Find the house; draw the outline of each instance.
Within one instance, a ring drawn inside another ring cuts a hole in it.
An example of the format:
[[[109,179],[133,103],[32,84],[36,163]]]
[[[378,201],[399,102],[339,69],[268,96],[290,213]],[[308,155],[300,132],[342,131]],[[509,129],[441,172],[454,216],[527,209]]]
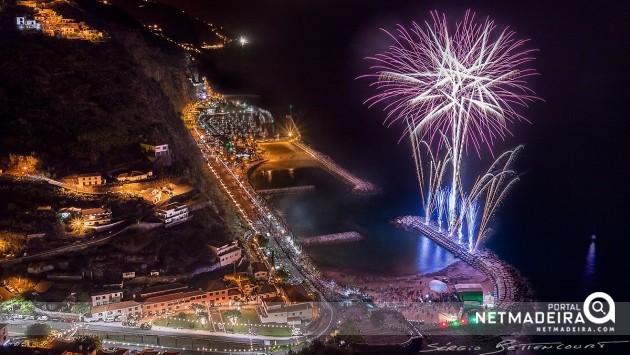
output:
[[[38,261],[40,262],[30,262],[27,268],[27,272],[30,274],[41,274],[55,269],[54,265],[45,263],[42,261]]]
[[[125,280],[132,279],[136,277],[136,276],[135,272],[131,271],[133,272],[123,272],[122,275],[122,279]]]
[[[223,243],[215,241],[211,241],[209,246],[216,257],[221,267],[237,262],[242,256],[242,252],[236,240],[230,243]]]
[[[144,315],[155,315],[159,314],[179,312],[189,308],[193,304],[201,304],[206,305],[208,304],[208,300],[206,292],[200,291],[187,291],[185,292],[180,292],[147,298],[142,306],[142,311]]]
[[[167,294],[171,293],[180,292],[186,290],[188,287],[182,284],[175,283],[168,284],[150,287],[144,290],[139,294],[140,298],[144,299],[148,298]]]
[[[231,282],[237,286],[241,293],[245,296],[249,296],[254,290],[256,285],[252,281],[248,273],[242,272],[237,273],[224,276],[224,281]]]
[[[286,285],[282,287],[283,290],[290,304],[295,304],[307,302],[312,302],[312,300],[304,286],[300,284],[296,284],[292,285]]]
[[[286,296],[287,301],[280,297],[266,298],[262,300],[262,306],[257,308],[258,313],[262,323],[279,323],[295,325],[311,321],[313,317],[313,302],[305,288],[300,284],[290,285],[282,287],[283,291]]]
[[[133,170],[132,172],[119,174],[116,178],[117,181],[122,182],[134,182],[146,180],[152,177],[153,177],[153,172],[150,170],[145,172],[137,171]]]
[[[113,303],[96,306],[91,307],[91,312],[92,318],[99,319],[105,319],[109,317],[127,317],[131,315],[134,316],[140,316],[142,312],[142,308],[141,304],[135,301],[125,301],[123,302]]]
[[[242,295],[239,290],[239,286],[233,282],[224,280],[212,280],[206,284],[204,291],[206,292],[208,301],[210,306],[214,306],[227,305],[237,301],[241,301]]]
[[[162,221],[165,225],[181,223],[187,220],[189,215],[189,211],[188,207],[184,204],[176,202],[171,202],[158,209],[156,212],[156,217]]]
[[[262,302],[262,306],[256,308],[262,324],[271,323],[277,323],[282,324],[297,325],[302,323],[311,321],[313,317],[313,308],[311,302],[300,303],[294,304],[286,303],[278,297],[264,299]]]
[[[91,294],[91,300],[92,306],[96,306],[109,304],[121,302],[123,296],[123,292],[120,290],[112,290],[108,291],[104,291],[96,292]]]
[[[4,344],[8,339],[8,324],[4,323],[0,323],[0,346]]]
[[[102,185],[106,183],[106,180],[102,178],[101,173],[87,173],[83,174],[80,174],[76,176],[74,180],[76,185],[81,186],[91,186]],[[64,33],[64,29],[62,26],[62,34]]]
[[[275,287],[271,284],[265,282],[257,287],[254,295],[252,296],[254,297],[256,301],[261,302],[266,299],[270,299],[276,297],[277,295],[277,291]]]
[[[254,262],[249,265],[249,270],[256,280],[262,281],[263,280],[268,280],[269,278],[269,271],[266,265],[262,262]]]
[[[92,208],[88,209],[82,209],[80,213],[82,221],[84,227],[89,227],[102,225],[109,224],[112,218],[112,213],[109,209],[99,208]]]
[[[146,143],[141,143],[141,150],[146,154],[151,157],[157,157],[166,156],[170,155],[169,145],[168,144]]]

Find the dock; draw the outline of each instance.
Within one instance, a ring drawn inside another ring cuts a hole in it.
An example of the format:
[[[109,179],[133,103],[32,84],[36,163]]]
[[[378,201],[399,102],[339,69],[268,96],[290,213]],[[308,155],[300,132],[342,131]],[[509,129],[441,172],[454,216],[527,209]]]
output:
[[[438,231],[437,226],[426,225],[423,217],[415,216],[404,216],[396,219],[393,223],[398,226],[412,232],[417,232],[429,238],[443,248],[473,267],[490,277],[494,284],[494,293],[495,301],[497,306],[503,308],[508,308],[514,303],[515,295],[514,296],[515,283],[512,276],[508,271],[508,265],[497,256],[489,251],[485,250],[470,252],[466,247],[459,244],[445,233]]]

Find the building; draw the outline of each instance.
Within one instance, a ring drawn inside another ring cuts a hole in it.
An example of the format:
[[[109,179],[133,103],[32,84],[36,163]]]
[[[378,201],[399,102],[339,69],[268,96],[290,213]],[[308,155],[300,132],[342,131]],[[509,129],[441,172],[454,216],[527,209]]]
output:
[[[152,177],[153,177],[153,172],[150,170],[145,172],[137,171],[135,171],[135,170],[128,173],[124,173],[120,174],[115,179],[119,182],[134,182],[146,180]]]
[[[125,301],[123,302],[113,303],[97,306],[93,306],[91,310],[92,318],[99,319],[105,319],[109,317],[119,317],[140,316],[142,313],[142,308],[141,304],[135,301]]]
[[[151,157],[157,157],[166,156],[170,155],[169,145],[167,144],[142,143],[141,144],[141,150],[146,154]]]
[[[313,317],[313,303],[311,298],[305,288],[300,284],[288,285],[283,287],[283,291],[286,296],[287,301],[279,297],[266,298],[262,300],[262,306],[257,308],[258,313],[262,323],[280,323],[293,325],[297,325],[302,323],[311,321]]]
[[[237,284],[233,282],[224,280],[213,280],[208,282],[204,290],[206,293],[208,301],[210,306],[215,306],[228,305],[241,300],[242,295]]]
[[[199,304],[206,305],[208,304],[208,300],[206,292],[200,291],[187,291],[185,292],[181,292],[159,296],[147,298],[142,306],[142,311],[144,315],[155,315],[167,313],[173,313],[183,311],[189,308],[193,304]]]
[[[91,294],[91,300],[92,306],[97,306],[115,303],[121,302],[123,296],[123,292],[120,290],[113,290],[109,291],[104,291],[96,292]]]
[[[236,240],[230,243],[223,243],[215,241],[210,241],[210,247],[221,267],[237,262],[242,256],[242,252]]]
[[[88,173],[84,174],[80,174],[75,177],[75,184],[79,186],[91,186],[104,185],[106,182],[106,180],[102,178],[102,177],[100,173]]]
[[[8,339],[8,324],[4,323],[0,323],[0,346],[2,346]]]
[[[286,285],[282,287],[285,294],[289,303],[294,304],[309,302],[312,302],[312,300],[304,286],[300,284],[295,284],[293,285]]]
[[[189,211],[188,207],[184,204],[176,202],[172,202],[160,208],[156,212],[156,217],[162,221],[165,225],[181,223],[187,220],[189,215]]]
[[[107,182],[102,177],[100,173],[84,173],[86,174],[81,174],[77,175],[74,179],[75,184],[79,186],[94,186],[103,185]]]
[[[269,278],[269,271],[266,265],[262,262],[254,262],[252,263],[251,263],[249,268],[251,272],[255,279],[261,281],[270,279]]]
[[[465,304],[480,305],[483,303],[484,299],[483,290],[481,284],[455,284],[454,288],[459,300]]]
[[[133,271],[129,272],[123,272],[122,275],[122,279],[125,280],[132,279],[136,277],[136,273]]]
[[[37,262],[30,262],[27,268],[27,272],[30,274],[41,274],[55,269],[54,265],[45,263],[46,262],[41,261]]]
[[[34,19],[30,19],[25,16],[19,16],[17,17],[16,18],[16,24],[18,29],[21,30],[34,30],[38,31],[41,30],[41,25],[38,21]]]
[[[277,295],[277,291],[275,287],[271,284],[265,282],[257,287],[255,292],[253,296],[256,301],[261,302],[266,299],[270,299],[276,297]]]
[[[83,226],[86,227],[98,226],[107,224],[111,223],[112,217],[112,213],[109,209],[99,208],[91,208],[89,209],[82,209],[80,213],[82,220]]]
[[[139,294],[140,298],[145,299],[151,297],[159,296],[172,293],[179,292],[186,290],[188,287],[182,284],[175,283],[168,284],[150,287],[144,290]]]
[[[313,308],[310,302],[294,304],[285,303],[280,297],[275,297],[262,300],[262,306],[256,308],[262,324],[270,323],[274,323],[294,325],[298,325],[302,323],[311,321],[313,317]]]

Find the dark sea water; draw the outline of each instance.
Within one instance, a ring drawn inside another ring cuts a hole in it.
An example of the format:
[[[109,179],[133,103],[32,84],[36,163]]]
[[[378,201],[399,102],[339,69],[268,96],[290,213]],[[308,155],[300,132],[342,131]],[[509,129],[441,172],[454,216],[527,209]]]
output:
[[[361,103],[372,93],[365,81],[355,79],[369,70],[363,58],[383,50],[389,42],[377,28],[428,20],[429,10],[440,10],[457,19],[471,5],[459,2],[352,1],[238,1],[166,0],[192,14],[224,25],[227,30],[247,37],[250,43],[243,48],[220,52],[203,59],[203,71],[225,93],[249,93],[259,95],[258,104],[270,109],[277,118],[289,113],[295,117],[306,140],[350,170],[382,187],[382,194],[370,197],[352,196],[325,174],[310,171],[302,174],[318,185],[317,193],[273,198],[272,202],[283,214],[297,234],[307,236],[355,229],[366,236],[366,241],[329,248],[314,248],[309,251],[320,265],[381,274],[421,272],[438,269],[453,261],[450,255],[425,239],[393,228],[387,222],[396,216],[421,213],[416,179],[408,142],[399,142],[401,127],[382,127],[384,115],[379,109],[369,109]],[[539,49],[534,65],[541,75],[532,79],[531,85],[544,100],[523,112],[533,124],[518,123],[513,126],[514,136],[497,146],[497,151],[523,143],[527,146],[518,163],[522,179],[499,211],[488,246],[521,271],[531,282],[540,300],[579,301],[592,291],[605,291],[618,300],[628,301],[623,284],[630,234],[627,229],[630,195],[628,185],[629,124],[628,88],[630,51],[628,11],[622,4],[602,6],[594,3],[511,1],[487,1],[476,5],[477,14],[494,18],[501,25],[509,25],[522,37],[531,39],[531,47]],[[472,154],[463,168],[470,173],[488,165]],[[597,235],[596,245],[590,244],[593,233]]]

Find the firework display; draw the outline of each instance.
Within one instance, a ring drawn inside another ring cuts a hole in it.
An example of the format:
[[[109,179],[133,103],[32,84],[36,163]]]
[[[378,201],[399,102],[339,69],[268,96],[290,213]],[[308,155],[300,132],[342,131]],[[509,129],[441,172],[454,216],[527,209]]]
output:
[[[363,76],[373,80],[371,85],[376,87],[378,93],[366,101],[371,107],[381,103],[387,113],[385,124],[404,123],[404,135],[409,136],[417,172],[426,224],[433,223],[440,232],[445,227],[448,234],[474,251],[487,236],[491,218],[518,177],[512,169],[513,161],[521,146],[500,155],[485,174],[481,175],[468,187],[462,179],[462,160],[471,146],[480,158],[485,152],[493,156],[494,143],[510,135],[509,123],[526,119],[516,110],[537,99],[525,80],[537,72],[527,66],[533,59],[534,50],[525,48],[526,40],[517,39],[514,32],[506,28],[500,29],[489,19],[478,21],[474,13],[468,10],[462,20],[450,26],[444,14],[432,12],[432,23],[426,22],[422,25],[413,23],[410,29],[399,25],[395,32],[384,31],[395,42],[386,51],[369,58],[373,63],[373,73]]]

